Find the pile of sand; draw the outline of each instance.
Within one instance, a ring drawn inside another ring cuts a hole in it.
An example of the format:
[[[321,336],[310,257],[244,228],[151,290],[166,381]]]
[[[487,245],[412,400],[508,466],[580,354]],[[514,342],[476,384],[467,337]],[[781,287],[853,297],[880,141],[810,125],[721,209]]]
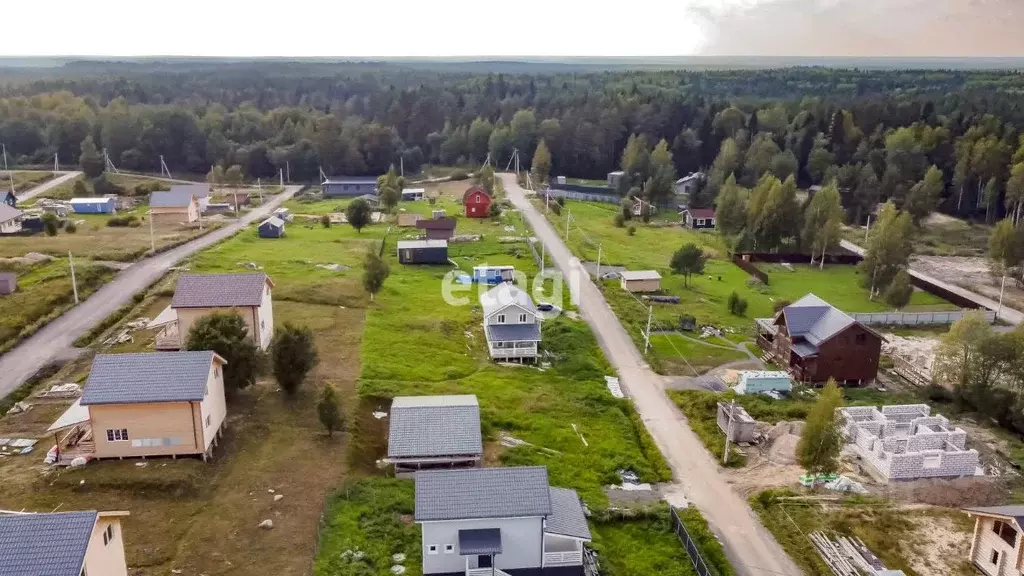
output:
[[[779,464],[794,464],[796,460],[796,450],[804,425],[803,421],[781,421],[774,426],[767,430],[765,434],[768,443],[767,456],[769,461]]]

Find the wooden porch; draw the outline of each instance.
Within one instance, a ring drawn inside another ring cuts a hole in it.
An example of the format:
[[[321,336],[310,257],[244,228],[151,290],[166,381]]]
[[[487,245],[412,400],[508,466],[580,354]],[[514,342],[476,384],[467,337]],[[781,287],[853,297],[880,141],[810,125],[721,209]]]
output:
[[[181,339],[177,321],[173,321],[162,328],[157,334],[155,338],[155,346],[158,351],[175,351],[181,349]]]

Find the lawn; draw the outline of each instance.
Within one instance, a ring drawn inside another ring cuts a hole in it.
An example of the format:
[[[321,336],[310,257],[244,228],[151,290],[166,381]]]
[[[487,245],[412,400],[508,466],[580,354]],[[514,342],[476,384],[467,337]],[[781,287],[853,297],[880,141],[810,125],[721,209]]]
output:
[[[651,352],[648,357],[652,360],[652,366],[658,373],[692,376],[702,374],[725,363],[750,359],[747,355],[733,348],[727,348],[717,339],[704,344],[693,341],[694,335],[684,336],[680,334],[656,334],[651,336]]]
[[[10,184],[12,177],[15,192],[23,192],[47,181],[53,178],[53,172],[31,171],[12,171],[10,172],[0,172],[0,191],[5,192],[10,189]]]
[[[915,231],[913,239],[913,253],[919,255],[948,256],[986,256],[988,252],[988,240],[993,227],[986,224],[957,218],[938,213],[934,213],[921,224]],[[861,246],[866,246],[864,227],[843,226],[843,238]]]

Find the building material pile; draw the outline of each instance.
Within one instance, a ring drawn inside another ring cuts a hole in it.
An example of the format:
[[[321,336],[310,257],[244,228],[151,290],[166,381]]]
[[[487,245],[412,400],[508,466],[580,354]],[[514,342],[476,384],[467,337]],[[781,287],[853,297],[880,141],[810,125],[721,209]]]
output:
[[[836,576],[861,576],[865,574],[872,576],[902,576],[904,572],[896,570],[889,570],[867,547],[860,539],[841,536],[837,536],[834,540],[830,539],[821,532],[813,532],[809,537],[823,560]]]

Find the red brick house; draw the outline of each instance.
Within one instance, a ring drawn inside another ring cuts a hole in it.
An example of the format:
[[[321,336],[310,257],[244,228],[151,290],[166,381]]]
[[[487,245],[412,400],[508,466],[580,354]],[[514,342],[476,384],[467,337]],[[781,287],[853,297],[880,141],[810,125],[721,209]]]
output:
[[[469,218],[485,218],[489,217],[489,208],[493,198],[481,187],[477,186],[473,186],[466,190],[463,197],[463,203],[465,207],[465,216]]]
[[[812,383],[822,383],[833,377],[840,385],[858,385],[874,380],[877,374],[883,338],[876,332],[811,293],[783,309],[773,318],[756,319],[759,334],[758,343],[767,356],[788,371],[795,380]]]

